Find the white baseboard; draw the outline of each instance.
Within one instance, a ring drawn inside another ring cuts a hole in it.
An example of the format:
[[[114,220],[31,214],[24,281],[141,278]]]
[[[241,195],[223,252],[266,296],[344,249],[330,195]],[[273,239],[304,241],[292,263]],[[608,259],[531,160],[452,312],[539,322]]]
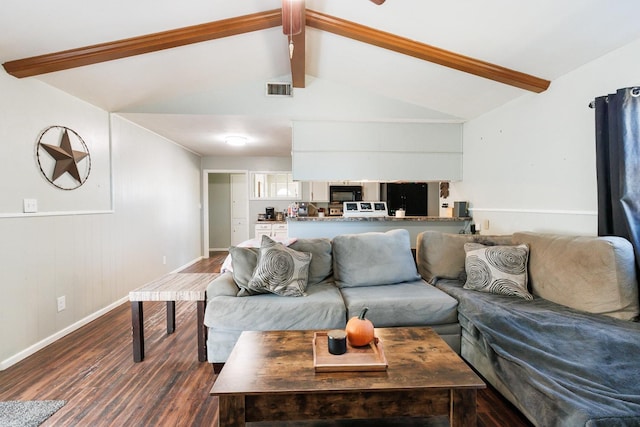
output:
[[[229,247],[225,247],[223,248],[209,248],[209,252],[216,251],[228,251],[229,249]]]
[[[200,261],[206,257],[201,256],[197,258],[196,258],[190,262],[181,266],[174,270],[169,272],[171,274],[175,273],[179,273],[182,270]]]
[[[97,311],[69,326],[61,330],[22,351],[0,362],[0,371],[4,370],[42,349],[72,332],[73,332],[124,303],[129,301],[128,295],[119,300]]]

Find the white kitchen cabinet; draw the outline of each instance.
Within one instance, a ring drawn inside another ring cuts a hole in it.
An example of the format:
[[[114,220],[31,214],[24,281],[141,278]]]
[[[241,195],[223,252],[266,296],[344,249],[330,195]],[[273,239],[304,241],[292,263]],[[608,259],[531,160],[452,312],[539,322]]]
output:
[[[272,224],[268,223],[263,223],[261,224],[256,224],[255,227],[255,238],[258,239],[262,237],[260,236],[266,235],[270,237],[271,237],[272,228]]]
[[[272,229],[271,233],[272,233],[270,237],[277,238],[287,238],[288,236],[288,226],[289,225],[280,223],[278,224],[272,224]]]
[[[310,182],[310,201],[315,202],[329,202],[329,196],[328,183],[325,181]]]
[[[260,236],[266,235],[273,238],[288,238],[288,224],[284,223],[259,223],[255,225],[255,238],[258,239],[262,237]]]
[[[364,182],[360,184],[363,186],[363,201],[376,201],[380,200],[380,182]]]

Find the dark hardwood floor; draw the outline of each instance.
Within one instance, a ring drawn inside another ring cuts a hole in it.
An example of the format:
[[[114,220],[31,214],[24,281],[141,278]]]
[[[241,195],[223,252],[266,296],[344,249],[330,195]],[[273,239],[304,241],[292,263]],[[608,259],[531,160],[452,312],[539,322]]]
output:
[[[144,303],[145,317],[145,360],[134,364],[132,356],[130,305],[126,303],[0,373],[0,401],[15,400],[66,400],[67,404],[42,425],[45,426],[188,426],[217,425],[217,399],[208,394],[216,377],[210,364],[198,362],[196,339],[196,305],[189,302],[176,302],[176,332],[170,336],[166,334],[165,304],[161,302]],[[495,391],[489,387],[478,394],[478,427],[530,427],[530,423]],[[214,272],[220,265],[226,253],[214,254],[217,261],[205,260],[188,268],[190,272]],[[321,422],[304,424],[325,426],[362,425],[353,422],[343,423]],[[402,421],[396,421],[388,425],[405,425]],[[300,423],[286,423],[292,426]]]

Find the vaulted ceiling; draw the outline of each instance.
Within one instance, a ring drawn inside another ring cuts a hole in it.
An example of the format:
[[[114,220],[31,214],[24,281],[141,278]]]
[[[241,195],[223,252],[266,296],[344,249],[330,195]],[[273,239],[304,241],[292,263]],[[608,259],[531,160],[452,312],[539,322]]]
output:
[[[0,61],[15,78],[38,79],[104,109],[119,114],[202,155],[290,155],[291,120],[343,120],[370,121],[464,122],[522,96],[542,96],[549,82],[597,58],[640,37],[640,28],[634,20],[640,10],[640,2],[633,0],[600,1],[592,0],[540,0],[523,4],[506,0],[471,1],[389,0],[378,6],[367,0],[306,0],[305,31],[294,38],[294,55],[290,62],[287,37],[283,32],[280,0],[196,0],[180,3],[164,0],[114,1],[97,4],[80,0],[40,1],[4,0],[0,26]],[[265,82],[290,82],[295,76],[293,98],[265,97]],[[247,134],[250,147],[229,149],[221,142],[227,134]]]

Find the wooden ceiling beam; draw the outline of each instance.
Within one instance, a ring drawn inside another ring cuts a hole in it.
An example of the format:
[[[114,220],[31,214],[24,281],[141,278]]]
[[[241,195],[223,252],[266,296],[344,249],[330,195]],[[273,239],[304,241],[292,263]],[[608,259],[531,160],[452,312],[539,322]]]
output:
[[[306,61],[306,26],[304,25],[306,12],[304,7],[302,9],[301,32],[293,36],[294,52],[292,58],[290,58],[290,62],[292,79],[292,84],[294,88],[305,88],[306,82],[305,83]]]
[[[281,8],[267,11],[141,36],[6,62],[3,65],[7,73],[19,78],[28,77],[137,55],[275,27],[282,25],[282,15]],[[548,89],[550,81],[412,40],[308,9],[307,8],[303,20],[308,26],[448,67],[538,93]],[[294,87],[304,87],[306,43],[303,24],[303,33],[294,36],[295,53],[291,61],[292,78]]]
[[[482,77],[502,83],[538,93],[545,91],[550,86],[550,81],[490,63],[442,49],[349,21],[307,9],[306,18],[306,25],[318,29],[410,56]]]
[[[282,25],[281,9],[276,9],[177,29],[74,49],[6,62],[3,65],[8,74],[21,78],[93,64],[196,43],[256,31],[276,27]]]

